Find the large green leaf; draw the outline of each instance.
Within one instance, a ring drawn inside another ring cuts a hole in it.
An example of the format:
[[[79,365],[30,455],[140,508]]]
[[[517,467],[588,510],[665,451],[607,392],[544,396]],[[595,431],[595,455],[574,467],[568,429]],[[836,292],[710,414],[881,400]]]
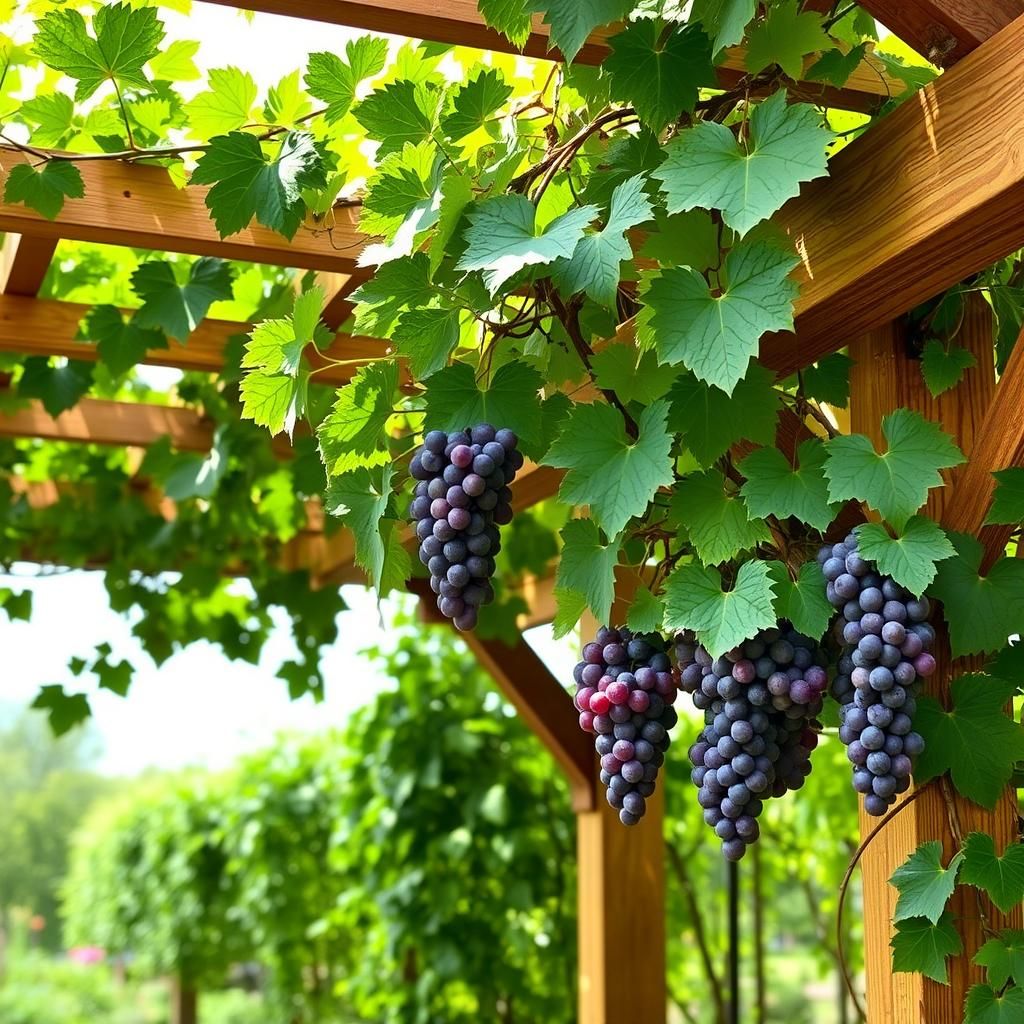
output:
[[[820,565],[815,561],[807,562],[800,566],[796,579],[791,578],[789,570],[783,562],[773,561],[769,563],[775,594],[775,607],[778,618],[788,620],[797,631],[815,640],[820,640],[831,621],[835,611],[826,596],[826,583]]]
[[[983,890],[1001,911],[1008,913],[1024,900],[1024,845],[1014,841],[1007,846],[1002,856],[997,855],[993,837],[985,833],[975,832],[969,835],[964,844],[964,863],[960,881]]]
[[[686,529],[694,550],[705,565],[719,564],[772,539],[764,520],[749,517],[748,509],[742,498],[732,490],[727,493],[725,479],[720,471],[712,469],[700,474],[693,474],[677,484],[673,495],[672,508],[674,514]]]
[[[998,992],[988,985],[973,985],[968,993],[963,1024],[1016,1024],[1024,1018],[1024,988],[1012,987],[1003,992]]]
[[[436,126],[442,94],[426,84],[403,79],[391,83],[373,92],[358,104],[354,111],[355,116],[371,138],[379,143],[378,158],[382,158],[391,152],[400,151],[406,143],[416,144],[430,140]]]
[[[55,736],[61,736],[90,717],[91,711],[88,699],[84,694],[67,693],[60,684],[42,686],[30,707],[46,712],[51,729]]]
[[[560,51],[567,61],[572,61],[594,29],[623,20],[630,12],[634,5],[633,0],[528,0],[528,9],[543,14],[543,21],[550,26],[550,37],[552,45]]]
[[[427,308],[407,311],[401,314],[391,336],[400,354],[408,360],[410,371],[417,380],[424,380],[444,367],[458,342],[460,330],[460,310],[456,308]]]
[[[931,396],[936,397],[958,385],[968,369],[976,365],[976,359],[972,353],[958,345],[951,344],[947,347],[935,339],[926,342],[921,359],[921,371]]]
[[[938,562],[955,556],[956,550],[944,531],[930,518],[918,515],[911,518],[897,536],[893,538],[883,525],[876,523],[863,524],[856,529],[860,554],[866,559],[876,563],[878,570],[909,590],[919,597],[935,578]]]
[[[1016,525],[1024,521],[1024,468],[1011,468],[994,472],[996,486],[991,507],[986,520],[986,524],[995,524]]]
[[[134,317],[126,323],[120,310],[115,306],[103,304],[92,307],[82,326],[82,332],[87,339],[96,343],[100,361],[106,365],[114,376],[120,376],[142,361],[148,351],[167,348],[166,336],[159,330],[143,328]]]
[[[454,140],[459,140],[484,126],[511,95],[513,91],[497,68],[480,67],[469,81],[455,91],[452,101],[452,111],[442,119],[441,126],[446,136]]]
[[[29,357],[23,361],[23,371],[18,383],[18,394],[23,397],[40,399],[46,411],[52,416],[56,416],[75,405],[89,389],[92,383],[94,368],[92,363],[72,359],[60,366],[52,366],[49,357]]]
[[[346,60],[342,61],[336,53],[323,51],[310,54],[307,70],[304,81],[309,94],[327,104],[324,115],[328,124],[334,124],[348,113],[356,97],[356,90],[360,82],[377,74],[382,70],[387,60],[388,44],[386,39],[368,36],[360,36],[346,43]]]
[[[219,259],[203,257],[189,267],[184,284],[179,284],[173,264],[161,260],[145,262],[136,269],[131,279],[133,289],[144,302],[134,318],[139,327],[160,329],[173,339],[185,340],[205,317],[213,302],[232,299],[233,271],[229,264]]]
[[[828,490],[823,468],[826,454],[822,441],[810,439],[799,444],[797,465],[792,465],[776,447],[765,447],[754,451],[739,464],[738,469],[747,478],[742,487],[742,494],[752,515],[762,517],[773,515],[781,519],[793,516],[821,531],[825,530],[835,516],[839,506],[828,501]]]
[[[964,855],[962,851],[954,855],[946,867],[942,866],[942,844],[938,841],[922,843],[894,873],[889,880],[899,893],[894,914],[894,921],[898,922],[910,918],[925,918],[933,924],[938,922],[956,885],[958,872],[964,860]]]
[[[658,364],[655,354],[648,352],[638,353],[634,345],[627,343],[615,343],[602,348],[591,357],[591,371],[598,387],[615,392],[619,400],[627,404],[636,401],[647,405],[666,395],[677,375],[676,371]],[[670,411],[670,426],[672,416]]]
[[[802,76],[804,61],[807,56],[830,48],[832,44],[823,27],[823,16],[813,11],[800,11],[798,0],[782,0],[769,8],[768,16],[754,27],[749,36],[746,54],[746,67],[753,74],[777,64],[790,79],[799,80]]]
[[[1024,984],[1024,931],[1008,929],[995,938],[988,940],[978,951],[974,958],[975,963],[986,968],[986,973],[989,984],[997,989],[1002,989],[1011,978],[1017,986]]]
[[[936,924],[922,917],[911,918],[898,922],[891,943],[893,954],[892,962],[894,973],[920,973],[941,984],[946,984],[948,979],[947,962],[948,957],[961,955],[963,947],[952,916],[949,912],[945,912]]]
[[[700,22],[713,42],[713,51],[716,57],[723,48],[742,42],[747,26],[754,16],[758,5],[757,0],[695,0],[691,17]]]
[[[51,220],[55,220],[62,210],[66,198],[82,198],[84,194],[84,183],[79,169],[73,164],[65,161],[51,160],[38,169],[29,164],[18,164],[11,168],[7,176],[4,192],[4,202],[9,203],[22,203]]]
[[[398,365],[393,359],[369,364],[361,368],[351,382],[338,390],[334,407],[316,430],[322,457],[329,476],[350,472],[359,467],[373,467],[389,462],[391,457],[387,449],[385,428],[392,413],[398,382]]]
[[[522,47],[530,36],[532,24],[532,20],[527,3],[523,0],[478,0],[478,7],[486,23],[504,35],[518,47]]]
[[[253,109],[258,93],[257,85],[251,74],[236,67],[219,68],[208,71],[209,90],[199,93],[186,106],[189,128],[196,137],[206,140],[235,131],[252,122],[253,118]]]
[[[569,591],[582,595],[597,620],[602,623],[608,623],[614,596],[615,576],[614,572],[618,559],[621,537],[617,535],[609,543],[604,543],[596,523],[589,519],[574,519],[567,522],[560,533],[563,544],[556,576],[556,590]],[[574,610],[580,606],[570,599],[569,604]]]

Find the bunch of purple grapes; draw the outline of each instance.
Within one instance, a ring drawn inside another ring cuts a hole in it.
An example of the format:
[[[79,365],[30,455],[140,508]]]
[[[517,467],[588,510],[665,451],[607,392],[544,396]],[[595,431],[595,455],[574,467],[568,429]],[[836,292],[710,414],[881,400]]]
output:
[[[510,523],[512,516],[510,484],[524,461],[514,432],[480,423],[464,431],[450,433],[434,430],[425,435],[423,446],[411,460],[410,473],[417,482],[410,512],[420,544],[419,557],[430,573],[430,587],[437,596],[438,609],[461,631],[471,630],[476,626],[479,607],[493,600],[494,594],[490,579],[496,569],[494,557],[500,549],[499,526]]]
[[[927,621],[930,609],[927,598],[918,599],[859,555],[856,534],[851,534],[840,543],[822,548],[817,557],[827,581],[827,596],[831,604],[842,611],[834,626],[837,640],[844,645],[832,691],[840,705],[840,736],[853,767],[853,786],[864,798],[865,811],[874,816],[883,816],[899,795],[909,788],[914,758],[924,750],[924,739],[912,729],[918,683],[933,674],[937,665],[931,653],[936,634]]]
[[[586,644],[574,672],[576,691],[574,700],[582,730],[596,735],[595,746],[601,760],[600,780],[606,787],[607,801],[625,825],[636,825],[646,812],[646,801],[655,791],[657,775],[670,744],[669,730],[678,722],[673,705],[678,691],[665,640],[655,634],[635,634],[628,629],[601,627],[594,642]]]
[[[800,788],[811,771],[810,755],[817,744],[824,693],[827,688],[826,659],[819,644],[790,628],[771,628],[715,659],[687,633],[678,634],[675,648],[682,690],[691,694],[694,705],[705,714],[705,728],[690,749],[691,775],[706,822],[721,840],[725,859],[738,862],[759,836],[758,818],[766,800]]]

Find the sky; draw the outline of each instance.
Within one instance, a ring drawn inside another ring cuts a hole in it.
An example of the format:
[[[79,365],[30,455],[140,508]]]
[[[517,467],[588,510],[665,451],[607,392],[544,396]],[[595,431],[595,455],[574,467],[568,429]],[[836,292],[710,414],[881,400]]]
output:
[[[30,588],[35,595],[32,622],[8,624],[0,613],[0,640],[5,658],[0,703],[8,713],[29,703],[40,686],[55,683],[90,694],[94,725],[102,746],[100,770],[115,775],[132,775],[151,767],[171,769],[193,764],[222,769],[241,753],[268,745],[280,731],[315,731],[340,724],[389,683],[366,657],[354,653],[368,646],[388,643],[391,635],[381,627],[374,596],[360,587],[343,588],[350,610],[340,614],[338,644],[324,654],[325,699],[319,706],[309,697],[290,702],[286,684],[273,675],[294,650],[286,623],[275,627],[258,666],[228,660],[216,645],[196,642],[157,668],[131,634],[130,623],[109,609],[101,573],[78,571],[32,577],[34,566],[18,565],[11,576],[0,575],[0,587]],[[161,8],[168,41],[184,38],[202,41],[196,60],[201,69],[234,65],[249,71],[263,90],[304,64],[310,51],[339,50],[360,31],[260,13],[249,23],[233,8],[196,3],[189,17]],[[87,657],[105,639],[113,649],[113,660],[128,658],[138,669],[127,699],[96,688],[87,677],[73,678],[66,665],[73,656]],[[571,680],[574,644],[553,642],[549,627],[538,627],[527,638],[561,679]],[[395,605],[384,604],[384,620]]]

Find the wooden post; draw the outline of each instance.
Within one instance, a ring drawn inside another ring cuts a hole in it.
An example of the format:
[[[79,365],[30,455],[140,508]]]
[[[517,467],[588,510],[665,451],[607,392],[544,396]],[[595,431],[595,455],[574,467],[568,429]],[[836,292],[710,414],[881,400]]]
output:
[[[983,980],[981,970],[971,964],[971,958],[985,940],[972,895],[958,889],[950,905],[961,918],[959,926],[964,942],[964,954],[950,962],[950,984],[944,987],[917,974],[893,974],[891,964],[892,919],[897,893],[887,880],[921,842],[937,839],[943,843],[947,860],[955,848],[941,787],[935,785],[892,821],[873,842],[862,859],[867,1006],[869,1024],[950,1024],[961,1019],[965,996],[970,985]],[[969,457],[979,438],[979,429],[995,394],[991,312],[979,295],[967,296],[964,323],[956,341],[974,354],[978,364],[968,371],[958,387],[934,400],[926,389],[918,362],[909,357],[902,320],[878,329],[852,343],[849,354],[856,360],[851,376],[851,428],[881,443],[880,423],[883,416],[897,407],[908,407],[943,425]],[[993,836],[999,853],[1016,838],[1016,804],[1011,791],[992,813],[956,796],[953,802],[963,832],[982,831]],[[929,682],[928,690],[948,703],[950,679],[962,669],[948,658],[948,637],[940,627],[936,647],[939,669]],[[940,517],[966,467],[961,466],[948,475],[949,487],[931,492],[927,508],[929,515]],[[861,833],[865,836],[876,828],[878,820],[861,811]],[[1008,921],[990,906],[991,921],[998,927]]]
[[[198,992],[189,986],[178,976],[171,981],[171,1011],[170,1024],[197,1024],[198,1018],[197,1010],[198,998]]]

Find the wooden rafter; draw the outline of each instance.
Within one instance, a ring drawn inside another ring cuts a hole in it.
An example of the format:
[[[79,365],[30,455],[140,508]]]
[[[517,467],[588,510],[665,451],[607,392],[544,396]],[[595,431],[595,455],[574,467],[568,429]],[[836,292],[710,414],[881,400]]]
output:
[[[7,234],[0,248],[0,294],[33,296],[38,293],[55,251],[58,240],[41,238],[29,235]]]
[[[247,7],[261,12],[317,21],[371,31],[502,52],[521,52],[534,58],[554,58],[558,53],[549,50],[549,28],[539,15],[535,16],[532,31],[521,51],[499,33],[487,27],[478,9],[477,0],[407,0],[399,5],[392,0],[249,0]],[[857,68],[843,88],[835,88],[816,81],[800,81],[793,86],[795,93],[811,101],[838,108],[873,113],[888,99],[903,92],[906,85],[887,76],[882,65],[869,56]],[[726,50],[717,71],[719,84],[724,88],[734,87],[746,74],[745,51],[738,46]],[[579,63],[599,65],[609,53],[608,39],[620,29],[612,27],[597,30],[584,45],[576,59]],[[236,6],[235,0],[209,0],[225,6]]]

